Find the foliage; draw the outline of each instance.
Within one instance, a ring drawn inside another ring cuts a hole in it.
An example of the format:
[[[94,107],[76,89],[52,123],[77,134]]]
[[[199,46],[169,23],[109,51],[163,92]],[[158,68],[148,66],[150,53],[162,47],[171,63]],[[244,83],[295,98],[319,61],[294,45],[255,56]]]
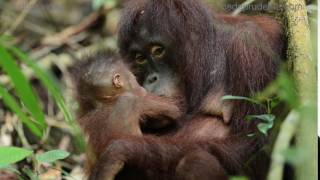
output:
[[[31,84],[23,70],[21,64],[25,65],[32,70],[34,75],[48,91],[51,96],[62,113],[66,122],[73,128],[73,132],[80,148],[83,149],[84,145],[84,140],[83,140],[79,130],[74,124],[74,119],[61,93],[60,87],[55,78],[50,73],[46,71],[19,49],[9,43],[12,38],[5,36],[0,36],[0,67],[10,80],[7,84],[0,84],[0,98],[9,109],[16,114],[19,119],[30,131],[33,134],[44,143],[46,133],[48,127],[45,118],[41,101],[31,86]],[[31,150],[15,147],[0,147],[0,167],[6,167],[7,165],[15,163],[29,157],[33,160],[34,169],[43,163],[51,163],[69,156],[69,153],[65,151],[57,150],[50,151],[40,154],[35,155]],[[22,171],[31,179],[37,179],[37,175],[32,170],[27,168]]]
[[[234,176],[229,178],[231,179],[229,180],[248,180],[248,178],[241,176]]]
[[[39,105],[40,104],[25,76],[23,74],[19,67],[15,62],[13,58],[6,48],[5,48],[1,42],[0,47],[0,66],[7,74],[10,78],[12,83],[15,88],[15,91],[20,100],[22,104],[22,108],[18,106],[18,102],[16,102],[14,97],[7,92],[3,85],[0,86],[0,90],[1,94],[0,95],[4,97],[4,102],[14,111],[17,113],[17,114],[30,129],[33,133],[39,137],[43,136],[46,126],[44,119],[44,114],[41,109]],[[32,119],[29,119],[28,114],[31,114]],[[29,112],[27,114],[26,110]]]
[[[50,163],[54,162],[58,160],[64,159],[70,155],[71,154],[65,151],[57,150],[52,150],[36,156],[37,161],[41,163]]]
[[[0,169],[5,168],[12,164],[16,163],[27,158],[30,158],[33,162],[36,169],[39,169],[40,164],[49,163],[53,163],[59,160],[61,160],[67,158],[70,154],[69,152],[61,150],[54,150],[45,152],[41,154],[36,154],[32,151],[27,149],[15,147],[0,147]],[[23,171],[30,179],[39,179],[37,174],[32,170],[29,168],[24,168]],[[17,171],[13,171],[19,175],[21,174]]]
[[[223,101],[230,100],[239,100],[246,101],[252,104],[258,105],[264,108],[265,109],[267,114],[255,115],[247,115],[245,118],[245,120],[249,121],[256,120],[260,122],[257,125],[258,130],[263,134],[266,136],[268,135],[268,130],[269,130],[273,127],[275,118],[276,117],[272,114],[271,113],[274,106],[271,107],[271,104],[274,104],[277,99],[276,98],[272,98],[265,103],[264,103],[253,97],[253,98],[239,96],[225,95],[227,96],[223,96],[221,100]],[[250,134],[247,136],[251,136],[253,134]]]
[[[16,113],[21,120],[34,134],[40,138],[42,137],[46,128],[46,123],[44,120],[44,114],[39,104],[41,104],[30,85],[30,84],[20,68],[14,59],[19,60],[33,70],[33,72],[52,96],[60,110],[62,111],[65,119],[68,124],[74,127],[76,133],[77,131],[73,124],[73,118],[71,113],[66,104],[64,99],[62,95],[58,84],[54,77],[48,72],[45,71],[35,63],[35,61],[31,59],[24,53],[20,50],[12,45],[10,45],[4,40],[9,39],[5,36],[0,36],[0,65],[10,78],[12,83],[15,87],[15,91],[18,97],[18,101],[22,102],[21,107],[19,104],[13,94],[9,93],[7,88],[0,84],[0,95],[3,99],[5,104],[14,112]],[[25,107],[29,111],[25,112]],[[31,118],[28,116],[31,115]]]
[[[0,147],[0,168],[2,168],[14,163],[18,162],[24,159],[32,154],[33,152],[29,150],[21,148],[15,147]]]
[[[93,8],[96,9],[97,9],[104,6],[105,7],[109,8],[113,7],[117,4],[117,0],[93,0],[92,3]]]
[[[275,115],[271,114],[264,114],[260,115],[250,115],[246,116],[246,119],[249,120],[257,119],[261,121],[257,126],[260,132],[264,134],[266,137],[268,134],[268,130],[269,130],[273,127],[275,118]]]
[[[277,117],[272,113],[279,103],[282,102],[286,103],[291,109],[299,107],[299,100],[297,92],[293,80],[287,72],[283,69],[279,74],[276,80],[275,80],[263,91],[258,93],[253,97],[247,97],[235,96],[229,95],[222,97],[222,100],[240,100],[249,102],[249,103],[257,105],[265,109],[266,114],[252,115],[247,115],[244,119],[250,121],[255,120],[259,122],[257,125],[258,130],[263,134],[267,136],[269,131],[274,125],[274,121]]]

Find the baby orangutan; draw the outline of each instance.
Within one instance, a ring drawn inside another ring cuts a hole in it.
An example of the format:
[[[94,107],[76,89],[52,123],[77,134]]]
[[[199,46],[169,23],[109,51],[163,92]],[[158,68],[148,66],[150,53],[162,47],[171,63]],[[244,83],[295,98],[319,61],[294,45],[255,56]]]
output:
[[[147,93],[144,88],[138,84],[135,77],[130,71],[126,64],[123,63],[120,58],[115,55],[110,53],[99,54],[76,66],[73,70],[73,74],[76,84],[77,99],[79,103],[78,122],[88,137],[89,145],[96,158],[98,158],[110,141],[115,138],[131,135],[141,136],[142,132],[140,126],[148,116],[154,118],[155,127],[163,127],[175,121],[181,114],[181,109],[177,102],[171,98],[160,97]]]

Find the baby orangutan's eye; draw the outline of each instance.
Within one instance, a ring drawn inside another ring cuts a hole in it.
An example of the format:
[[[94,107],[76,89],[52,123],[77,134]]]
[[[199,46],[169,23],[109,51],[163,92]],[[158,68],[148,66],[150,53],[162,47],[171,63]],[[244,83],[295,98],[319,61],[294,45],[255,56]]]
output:
[[[112,79],[113,84],[116,88],[120,88],[123,87],[123,83],[121,81],[120,76],[121,78],[120,74],[115,74],[113,77],[113,81]]]

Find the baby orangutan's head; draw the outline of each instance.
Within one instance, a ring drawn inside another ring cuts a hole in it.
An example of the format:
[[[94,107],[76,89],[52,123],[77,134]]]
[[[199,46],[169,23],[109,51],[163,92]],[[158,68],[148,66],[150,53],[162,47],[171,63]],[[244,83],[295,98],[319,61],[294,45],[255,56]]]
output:
[[[107,102],[111,101],[121,94],[125,92],[130,92],[138,89],[142,89],[140,85],[137,82],[135,76],[131,72],[127,65],[123,63],[120,57],[114,54],[110,53],[101,53],[94,56],[89,57],[86,61],[80,63],[74,68],[72,73],[76,82],[76,89],[78,98],[80,102],[84,101],[86,103],[91,102],[89,103],[94,104],[97,102]]]

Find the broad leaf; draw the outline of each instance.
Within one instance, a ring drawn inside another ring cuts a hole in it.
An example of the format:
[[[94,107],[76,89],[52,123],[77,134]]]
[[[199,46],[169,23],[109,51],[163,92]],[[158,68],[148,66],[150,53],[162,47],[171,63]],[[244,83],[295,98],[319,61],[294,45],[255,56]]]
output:
[[[115,6],[116,4],[116,0],[93,0],[92,5],[94,9],[97,9],[103,6],[106,6],[107,8],[111,8]]]
[[[33,151],[21,148],[15,147],[10,147],[6,146],[8,147],[0,147],[0,168],[2,168],[14,163],[18,162],[24,159],[29,156],[33,153]]]
[[[274,121],[275,117],[273,114],[263,114],[261,115],[250,115],[246,116],[246,117],[245,119],[250,121],[255,119],[260,120],[264,122],[269,123]]]
[[[58,160],[64,159],[70,155],[70,153],[66,151],[60,150],[51,150],[53,151],[49,151],[42,154],[36,155],[36,159],[41,163],[50,163],[54,162]]]
[[[273,122],[271,123],[259,123],[258,126],[257,126],[260,132],[267,136],[268,134],[268,130],[272,128],[273,126]]]

